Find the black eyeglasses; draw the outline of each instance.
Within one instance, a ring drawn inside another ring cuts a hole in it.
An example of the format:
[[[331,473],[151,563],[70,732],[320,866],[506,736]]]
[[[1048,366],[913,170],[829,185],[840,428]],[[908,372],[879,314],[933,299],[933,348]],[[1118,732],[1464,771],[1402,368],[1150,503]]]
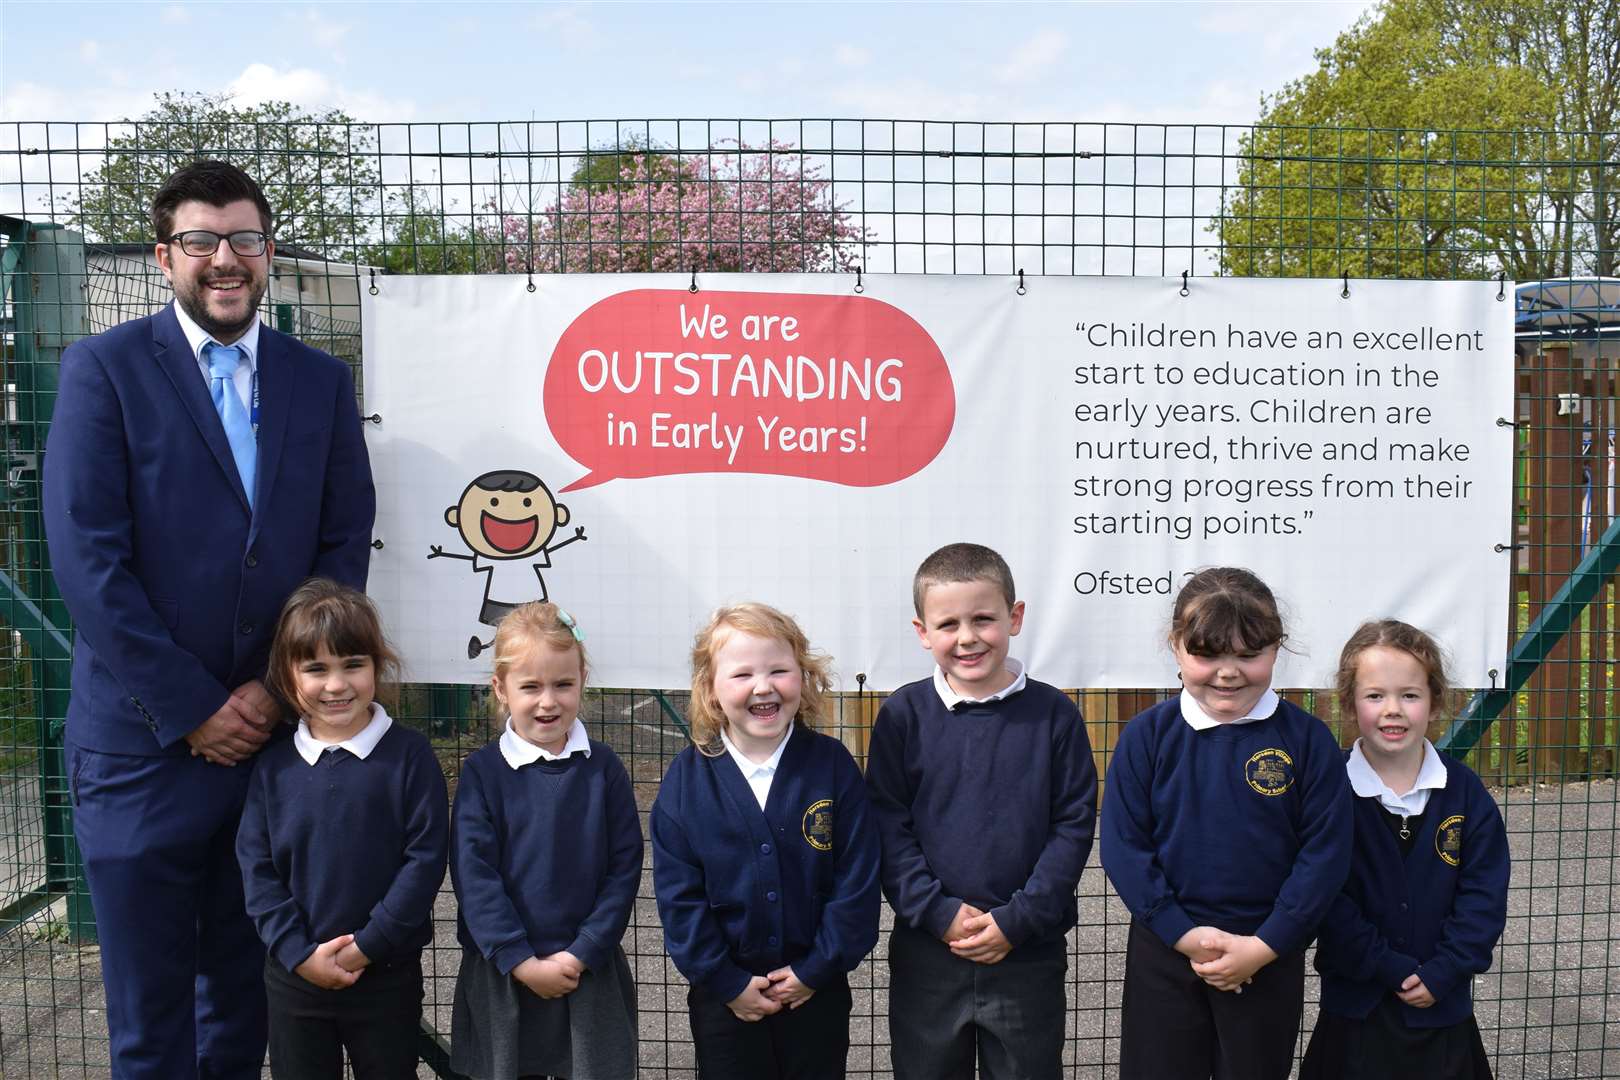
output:
[[[223,235],[209,230],[193,229],[173,234],[167,242],[172,246],[178,246],[186,255],[200,258],[213,256],[221,241],[225,240],[236,255],[246,258],[260,256],[265,252],[269,237],[265,232],[246,230]]]

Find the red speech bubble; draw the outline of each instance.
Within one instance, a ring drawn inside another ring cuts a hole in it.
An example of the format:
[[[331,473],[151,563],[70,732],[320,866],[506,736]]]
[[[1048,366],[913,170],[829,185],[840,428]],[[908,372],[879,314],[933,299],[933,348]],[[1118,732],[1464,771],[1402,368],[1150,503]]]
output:
[[[913,318],[887,303],[861,296],[675,290],[632,290],[605,298],[576,317],[555,346],[543,387],[548,426],[564,451],[590,471],[561,490],[589,487],[613,479],[705,472],[793,475],[852,486],[891,484],[925,467],[944,446],[955,420],[955,387],[939,346]]]

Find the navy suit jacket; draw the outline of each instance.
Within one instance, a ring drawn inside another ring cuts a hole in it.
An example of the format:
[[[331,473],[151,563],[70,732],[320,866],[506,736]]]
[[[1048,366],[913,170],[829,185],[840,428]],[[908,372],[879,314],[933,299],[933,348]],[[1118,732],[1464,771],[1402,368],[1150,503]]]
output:
[[[220,708],[234,687],[264,674],[272,634],[281,605],[300,581],[317,574],[363,589],[376,501],[350,373],[343,362],[261,325],[258,352],[259,427],[255,501],[251,510],[205,379],[171,307],[67,347],[43,467],[43,511],[55,579],[77,628],[67,732],[73,744],[102,752],[149,755],[190,753],[184,737]]]

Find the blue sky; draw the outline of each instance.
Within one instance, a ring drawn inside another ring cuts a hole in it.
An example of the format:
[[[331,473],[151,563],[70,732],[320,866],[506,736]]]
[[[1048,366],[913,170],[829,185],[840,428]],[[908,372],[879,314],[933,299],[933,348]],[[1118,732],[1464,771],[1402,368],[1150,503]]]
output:
[[[149,107],[153,92],[170,89],[228,92],[247,102],[279,97],[310,108],[342,107],[360,120],[376,122],[681,117],[876,117],[910,119],[1246,123],[1255,119],[1261,95],[1314,68],[1313,54],[1366,10],[1367,3],[797,4],[84,3],[5,0],[0,10],[0,120],[113,120],[134,117]]]

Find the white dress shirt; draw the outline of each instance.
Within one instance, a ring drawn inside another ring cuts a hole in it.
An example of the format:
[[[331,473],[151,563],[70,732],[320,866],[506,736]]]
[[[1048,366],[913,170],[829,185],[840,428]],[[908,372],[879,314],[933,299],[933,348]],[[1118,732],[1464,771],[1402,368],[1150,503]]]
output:
[[[246,410],[252,415],[253,380],[256,375],[260,322],[256,316],[242,337],[230,345],[241,350],[248,363],[238,366],[233,378],[235,388]],[[172,306],[178,322],[196,359],[205,384],[211,391],[212,377],[209,364],[202,356],[203,347],[210,342],[223,345],[201,328],[176,301]]]

